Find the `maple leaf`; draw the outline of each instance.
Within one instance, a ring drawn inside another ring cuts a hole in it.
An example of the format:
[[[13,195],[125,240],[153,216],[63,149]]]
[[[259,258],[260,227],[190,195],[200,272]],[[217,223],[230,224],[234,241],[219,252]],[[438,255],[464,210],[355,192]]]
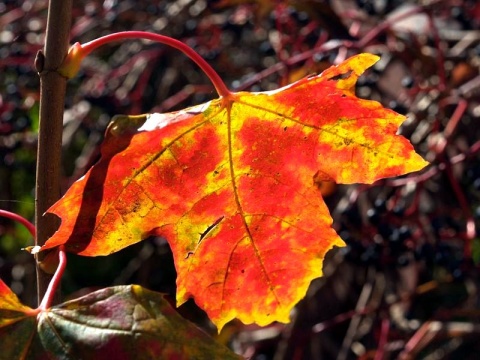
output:
[[[311,280],[322,275],[322,263],[326,252],[334,246],[345,246],[331,226],[332,220],[317,184],[324,180],[347,184],[356,182],[371,183],[381,178],[395,176],[422,169],[427,163],[415,152],[409,141],[395,133],[405,118],[373,101],[359,99],[354,94],[355,83],[364,70],[376,62],[379,57],[361,53],[315,76],[303,79],[279,90],[261,93],[240,92],[179,112],[132,117],[118,117],[109,127],[102,149],[102,158],[86,175],[72,186],[61,200],[48,211],[62,217],[62,225],[43,248],[50,248],[64,244],[67,251],[89,256],[106,255],[142,240],[150,234],[166,237],[171,247],[177,272],[177,305],[183,304],[191,296],[219,328],[235,317],[246,323],[265,325],[274,321],[288,322],[291,309],[305,294]]]
[[[161,294],[144,289],[138,285],[120,286],[100,290],[80,298],[57,305],[45,310],[32,309],[21,304],[17,297],[0,279],[0,338],[1,345],[0,360],[33,359],[84,359],[107,358],[114,353],[116,359],[235,359],[241,358],[222,345],[216,342],[193,324],[181,317]]]

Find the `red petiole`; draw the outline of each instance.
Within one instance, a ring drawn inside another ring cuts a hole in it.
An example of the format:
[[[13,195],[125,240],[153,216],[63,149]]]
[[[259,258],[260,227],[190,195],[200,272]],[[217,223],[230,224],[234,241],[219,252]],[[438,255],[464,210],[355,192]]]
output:
[[[144,39],[166,44],[179,50],[196,63],[209,78],[213,84],[217,92],[221,97],[228,98],[232,93],[227,87],[219,75],[202,57],[186,44],[178,40],[166,36],[148,32],[140,31],[125,31],[114,33],[104,36],[83,44],[76,43],[71,47],[62,67],[57,71],[68,78],[74,77],[80,66],[81,61],[94,50],[101,46],[115,41],[129,39]]]
[[[59,256],[59,264],[49,284],[41,303],[38,308],[38,310],[44,311],[51,307],[54,296],[57,289],[61,281],[64,271],[66,267],[67,261],[66,253],[63,246],[60,246],[58,254]]]
[[[33,311],[33,313],[38,313],[38,312],[47,310],[51,306],[55,292],[59,285],[65,269],[67,261],[66,254],[63,246],[60,246],[59,251],[59,264],[53,276],[43,299],[41,303],[38,308]],[[34,238],[36,235],[36,229],[34,225],[30,222],[21,216],[15,213],[5,210],[0,210],[0,216],[14,220],[20,223],[26,227]]]
[[[11,219],[20,223],[26,227],[30,233],[35,239],[36,236],[36,229],[34,225],[26,219],[19,215],[6,210],[1,210],[0,208],[0,216],[3,217]]]

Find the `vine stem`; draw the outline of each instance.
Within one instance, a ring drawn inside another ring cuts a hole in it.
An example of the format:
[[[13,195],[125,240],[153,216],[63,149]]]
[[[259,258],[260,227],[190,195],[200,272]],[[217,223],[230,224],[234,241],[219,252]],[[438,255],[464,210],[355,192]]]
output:
[[[52,276],[43,298],[37,309],[32,309],[31,315],[36,315],[41,311],[45,311],[51,307],[57,295],[57,289],[59,288],[62,277],[66,267],[67,261],[66,253],[62,244],[59,249],[58,255],[59,257],[59,263],[54,275]],[[23,217],[19,215],[6,210],[0,210],[0,216],[14,220],[20,223],[25,226],[35,239],[36,233],[36,229],[34,225]]]
[[[226,98],[230,97],[232,94],[216,71],[196,52],[186,44],[178,40],[159,34],[141,31],[124,31],[122,32],[114,33],[104,36],[83,44],[75,44],[71,49],[69,53],[70,58],[67,56],[66,62],[62,66],[67,74],[70,76],[75,73],[82,59],[100,46],[116,41],[128,39],[145,39],[168,45],[180,51],[196,63],[212,82],[219,96]]]
[[[26,219],[23,217],[15,213],[13,213],[9,211],[0,209],[0,216],[14,220],[20,223],[27,228],[30,233],[33,237],[34,239],[36,236],[36,229],[34,225]]]

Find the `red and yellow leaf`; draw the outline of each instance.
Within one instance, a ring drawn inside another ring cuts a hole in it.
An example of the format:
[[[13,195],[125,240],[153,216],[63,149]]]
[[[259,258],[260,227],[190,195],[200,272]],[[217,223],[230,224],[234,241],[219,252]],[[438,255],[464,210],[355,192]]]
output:
[[[33,337],[36,311],[22,304],[17,297],[0,278],[0,350],[0,359],[23,359],[26,351],[22,345],[31,341]]]
[[[108,129],[100,161],[81,179],[49,211],[62,218],[61,228],[44,246],[49,248],[64,244],[67,250],[86,256],[107,255],[139,241],[150,235],[164,236],[172,247],[177,273],[177,303],[181,304],[191,297],[204,309],[219,328],[235,317],[246,323],[265,325],[274,321],[288,322],[290,310],[304,295],[311,280],[322,275],[322,263],[325,253],[334,246],[343,246],[343,242],[331,227],[332,220],[318,187],[320,181],[334,181],[338,183],[373,182],[380,178],[395,176],[422,169],[427,163],[415,152],[409,141],[396,133],[404,117],[383,107],[377,102],[359,99],[354,94],[354,87],[359,75],[379,59],[375,55],[361,54],[325,71],[320,75],[303,79],[277,91],[262,93],[237,93],[196,107],[173,113],[117,118]]]
[[[41,359],[106,359],[114,355],[114,359],[241,359],[232,352],[176,313],[162,294],[153,292],[136,285],[115,287],[103,289],[74,300],[58,305],[46,310],[33,310],[21,304],[8,287],[0,281],[0,360]]]

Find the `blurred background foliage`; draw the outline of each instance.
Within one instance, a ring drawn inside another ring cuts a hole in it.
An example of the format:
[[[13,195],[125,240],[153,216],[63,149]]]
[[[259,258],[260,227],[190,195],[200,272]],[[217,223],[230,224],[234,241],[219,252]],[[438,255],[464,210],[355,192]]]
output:
[[[400,130],[432,165],[422,172],[397,179],[382,180],[372,185],[337,186],[326,182],[319,185],[334,217],[334,226],[349,246],[330,252],[324,268],[325,277],[313,282],[308,294],[292,314],[292,323],[259,328],[232,322],[218,337],[240,354],[255,359],[438,359],[451,358],[474,359],[478,358],[480,325],[479,291],[480,147],[480,4],[474,0],[304,0],[177,0],[173,1],[75,0],[70,41],[86,42],[108,33],[133,29],[161,33],[184,41],[209,61],[232,90],[267,91],[320,71],[360,51],[381,54],[381,60],[358,82],[357,96],[374,99],[409,117]],[[101,48],[86,59],[79,74],[69,82],[64,118],[62,183],[65,190],[98,159],[103,133],[113,115],[172,111],[207,101],[217,95],[208,80],[193,63],[176,50],[144,41],[128,41]],[[35,159],[38,122],[39,79],[33,68],[34,55],[43,46],[48,4],[46,0],[3,0],[0,4],[0,207],[33,219]],[[165,239],[152,238],[106,258],[84,258],[71,255],[62,288],[67,298],[110,285],[136,283],[175,296],[175,271],[171,254]],[[35,271],[31,256],[19,249],[33,242],[25,228],[8,220],[0,219],[0,277],[28,304],[35,304]],[[204,314],[191,302],[178,310],[210,333],[216,333]]]

